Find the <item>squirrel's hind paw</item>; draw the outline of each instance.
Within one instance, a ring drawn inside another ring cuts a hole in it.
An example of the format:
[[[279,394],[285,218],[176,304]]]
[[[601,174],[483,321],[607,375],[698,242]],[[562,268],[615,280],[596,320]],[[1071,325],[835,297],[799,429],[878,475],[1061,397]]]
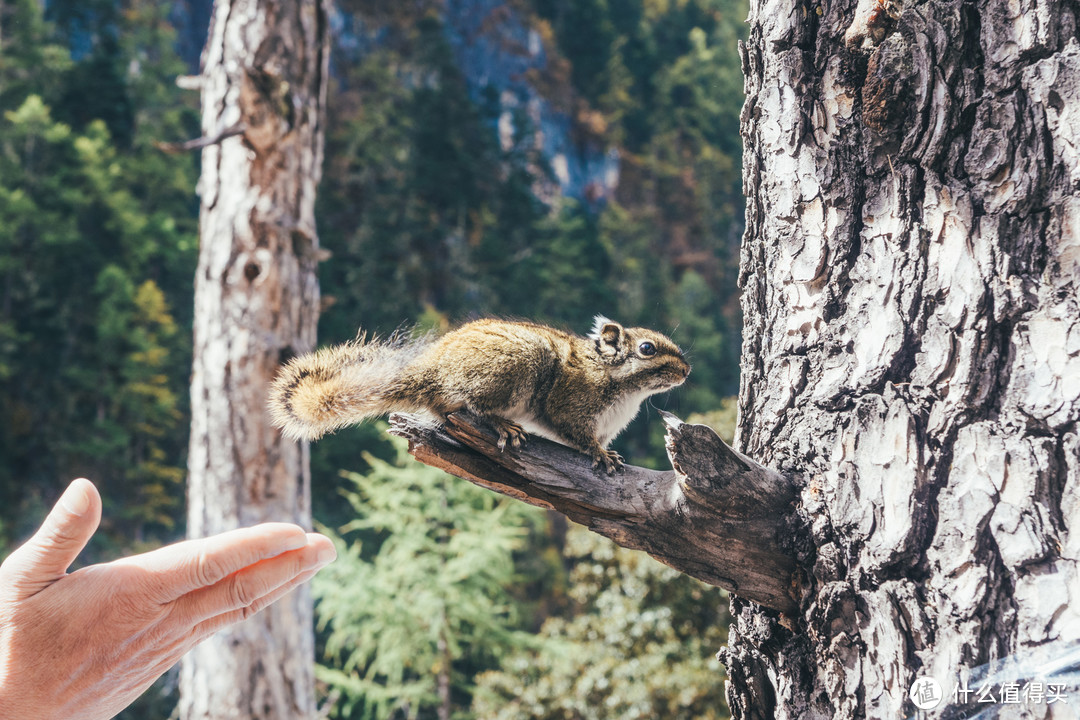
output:
[[[528,435],[522,426],[509,420],[498,417],[488,417],[485,418],[497,433],[499,438],[497,445],[500,451],[504,451],[508,441],[515,449],[520,448],[522,442],[526,440]]]
[[[598,448],[593,455],[593,468],[597,469],[602,463],[607,474],[612,474],[617,470],[622,468],[624,463],[623,458],[615,451],[603,448]]]

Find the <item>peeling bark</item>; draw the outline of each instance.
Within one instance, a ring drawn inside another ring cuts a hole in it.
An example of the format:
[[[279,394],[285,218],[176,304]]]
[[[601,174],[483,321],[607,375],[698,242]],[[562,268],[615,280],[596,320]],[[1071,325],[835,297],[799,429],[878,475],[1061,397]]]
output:
[[[685,424],[667,413],[668,447],[674,470],[664,472],[627,465],[613,475],[594,469],[590,458],[575,450],[532,435],[520,449],[499,450],[496,434],[470,416],[454,413],[444,427],[434,426],[410,415],[391,415],[392,433],[408,438],[410,452],[420,461],[490,489],[540,507],[554,510],[627,548],[642,550],[677,570],[780,611],[794,612],[798,549],[793,543],[793,508],[799,489],[793,478],[768,469],[733,451],[707,426]]]
[[[747,98],[742,117],[747,218],[741,274],[745,323],[737,448],[765,464],[808,477],[801,505],[817,554],[811,559],[797,633],[779,624],[774,613],[735,598],[729,650],[730,702],[735,718],[899,718],[916,712],[907,692],[916,675],[933,676],[949,695],[963,670],[1052,642],[1080,640],[1080,47],[1076,37],[1080,6],[1074,0],[942,0],[933,2],[757,0],[751,3],[749,40],[742,49]]]
[[[200,252],[195,284],[195,331],[188,492],[188,534],[200,537],[264,521],[290,521],[311,526],[307,447],[283,440],[266,415],[266,389],[282,361],[314,347],[319,296],[316,275],[318,248],[314,217],[314,199],[321,168],[328,54],[327,4],[278,0],[217,0],[201,73],[204,137],[217,139],[202,150]],[[311,599],[303,588],[249,620],[215,635],[192,651],[182,662],[180,716],[186,720],[237,717],[280,720],[315,717]],[[243,128],[237,137],[222,130]]]

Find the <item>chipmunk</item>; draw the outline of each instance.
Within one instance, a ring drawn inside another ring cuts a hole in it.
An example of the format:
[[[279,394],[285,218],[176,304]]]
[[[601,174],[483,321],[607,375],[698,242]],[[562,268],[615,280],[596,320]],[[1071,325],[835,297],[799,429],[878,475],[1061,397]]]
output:
[[[683,384],[691,369],[677,345],[665,335],[645,328],[628,328],[599,315],[589,336],[583,337],[540,324],[489,319],[471,322],[438,338],[367,340],[363,338],[292,359],[280,372],[269,391],[272,420],[289,438],[313,440],[344,426],[397,411],[428,411],[445,420],[449,413],[465,409],[483,418],[498,432],[500,450],[508,443],[517,448],[530,432],[580,450],[592,457],[594,469],[602,463],[609,475],[622,465],[622,457],[606,446],[635,417],[644,399]]]

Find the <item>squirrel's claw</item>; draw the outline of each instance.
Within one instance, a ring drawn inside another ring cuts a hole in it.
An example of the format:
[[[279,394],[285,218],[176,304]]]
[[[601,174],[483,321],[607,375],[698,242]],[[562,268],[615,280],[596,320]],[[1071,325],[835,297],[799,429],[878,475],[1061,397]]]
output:
[[[599,448],[593,455],[593,469],[598,468],[602,463],[607,474],[613,474],[616,470],[621,469],[624,463],[622,457],[615,451],[603,448]]]
[[[521,444],[527,437],[527,433],[521,425],[502,418],[488,418],[489,422],[496,431],[498,435],[497,447],[501,452],[505,451],[508,440],[514,449],[520,448]]]

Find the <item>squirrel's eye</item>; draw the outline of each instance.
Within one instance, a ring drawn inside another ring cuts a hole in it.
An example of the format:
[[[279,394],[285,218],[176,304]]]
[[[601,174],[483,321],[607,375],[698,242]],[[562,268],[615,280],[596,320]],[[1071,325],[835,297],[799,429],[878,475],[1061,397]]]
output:
[[[640,344],[638,348],[640,354],[647,357],[655,355],[656,351],[655,347],[652,342],[645,341]]]

